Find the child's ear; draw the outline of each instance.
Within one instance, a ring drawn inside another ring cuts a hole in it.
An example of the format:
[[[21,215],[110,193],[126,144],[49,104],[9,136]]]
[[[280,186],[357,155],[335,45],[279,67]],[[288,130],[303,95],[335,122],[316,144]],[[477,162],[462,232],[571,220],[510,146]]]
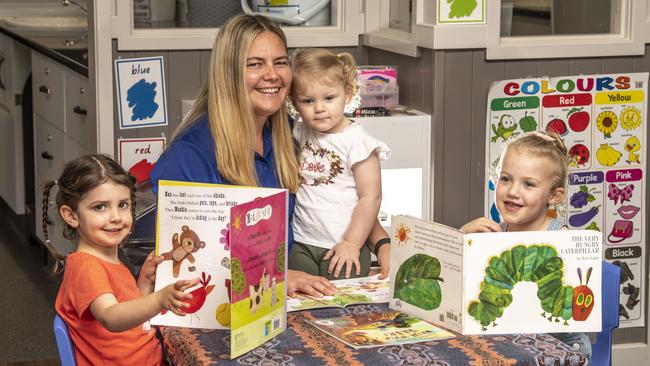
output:
[[[565,199],[566,192],[564,187],[555,187],[551,192],[551,194],[549,198],[549,204],[558,204],[562,203]]]
[[[73,228],[77,228],[79,225],[78,217],[74,211],[70,206],[66,205],[62,205],[59,210],[60,215],[63,219],[69,226]]]
[[[353,95],[353,88],[349,87],[350,88],[346,88],[345,99],[346,97],[346,105],[350,103],[352,99]]]

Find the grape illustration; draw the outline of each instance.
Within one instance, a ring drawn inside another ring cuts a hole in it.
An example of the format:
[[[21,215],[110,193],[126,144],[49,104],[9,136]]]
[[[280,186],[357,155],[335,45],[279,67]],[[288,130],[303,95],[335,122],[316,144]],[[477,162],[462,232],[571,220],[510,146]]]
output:
[[[595,188],[589,189],[586,185],[581,185],[579,191],[573,194],[570,199],[570,205],[575,208],[580,208],[585,206],[589,203],[595,200],[595,198],[591,193]]]

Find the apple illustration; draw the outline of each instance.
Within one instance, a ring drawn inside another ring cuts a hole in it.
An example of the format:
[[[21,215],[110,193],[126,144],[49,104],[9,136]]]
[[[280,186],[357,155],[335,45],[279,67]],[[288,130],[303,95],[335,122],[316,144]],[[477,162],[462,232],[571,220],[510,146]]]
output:
[[[560,119],[556,118],[547,123],[546,130],[548,132],[554,132],[560,135],[561,136],[565,136],[568,132],[568,130],[564,121]]]
[[[590,121],[590,117],[588,112],[583,110],[582,106],[581,108],[574,108],[569,111],[568,116],[568,120],[569,126],[573,131],[578,132],[584,131],[588,126]]]

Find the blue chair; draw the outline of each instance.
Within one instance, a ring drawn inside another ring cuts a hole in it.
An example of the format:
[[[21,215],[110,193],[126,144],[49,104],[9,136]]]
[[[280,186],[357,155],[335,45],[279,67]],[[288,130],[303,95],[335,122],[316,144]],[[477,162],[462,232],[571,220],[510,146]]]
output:
[[[76,363],[74,351],[74,346],[68,332],[68,328],[67,325],[61,317],[57,314],[54,319],[53,323],[53,327],[58,350],[60,359],[61,366],[76,366]]]
[[[602,266],[602,331],[597,334],[597,339],[592,345],[592,354],[591,361],[594,366],[608,365],[612,364],[612,331],[619,326],[619,302],[620,280],[620,268],[613,264],[603,261]]]

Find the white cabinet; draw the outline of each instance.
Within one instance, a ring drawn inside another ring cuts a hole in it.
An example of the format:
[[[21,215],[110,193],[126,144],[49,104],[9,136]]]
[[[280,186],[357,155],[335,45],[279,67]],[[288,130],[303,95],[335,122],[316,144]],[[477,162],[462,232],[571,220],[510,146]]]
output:
[[[29,50],[3,34],[0,34],[0,173],[0,196],[18,216],[25,213],[23,134],[21,98],[22,89],[29,75]]]
[[[431,116],[417,111],[410,111],[411,115],[397,115],[385,117],[373,117],[353,118],[359,122],[368,133],[386,143],[392,152],[390,158],[382,163],[381,168],[382,190],[382,201],[379,216],[380,223],[390,232],[391,220],[391,215],[405,214],[430,220],[433,219],[433,201],[432,192],[433,178],[432,127]]]
[[[56,201],[57,186],[52,190],[49,197],[47,216],[43,216],[44,199],[43,190],[45,182],[56,179],[61,173],[66,162],[83,155],[96,151],[96,129],[94,121],[88,120],[87,112],[88,102],[88,79],[33,50],[32,56],[34,123],[35,161],[36,235],[45,242],[42,227],[45,220],[48,231],[48,236],[55,248],[63,255],[74,249],[74,244],[63,238],[62,234],[63,224],[56,210]]]

